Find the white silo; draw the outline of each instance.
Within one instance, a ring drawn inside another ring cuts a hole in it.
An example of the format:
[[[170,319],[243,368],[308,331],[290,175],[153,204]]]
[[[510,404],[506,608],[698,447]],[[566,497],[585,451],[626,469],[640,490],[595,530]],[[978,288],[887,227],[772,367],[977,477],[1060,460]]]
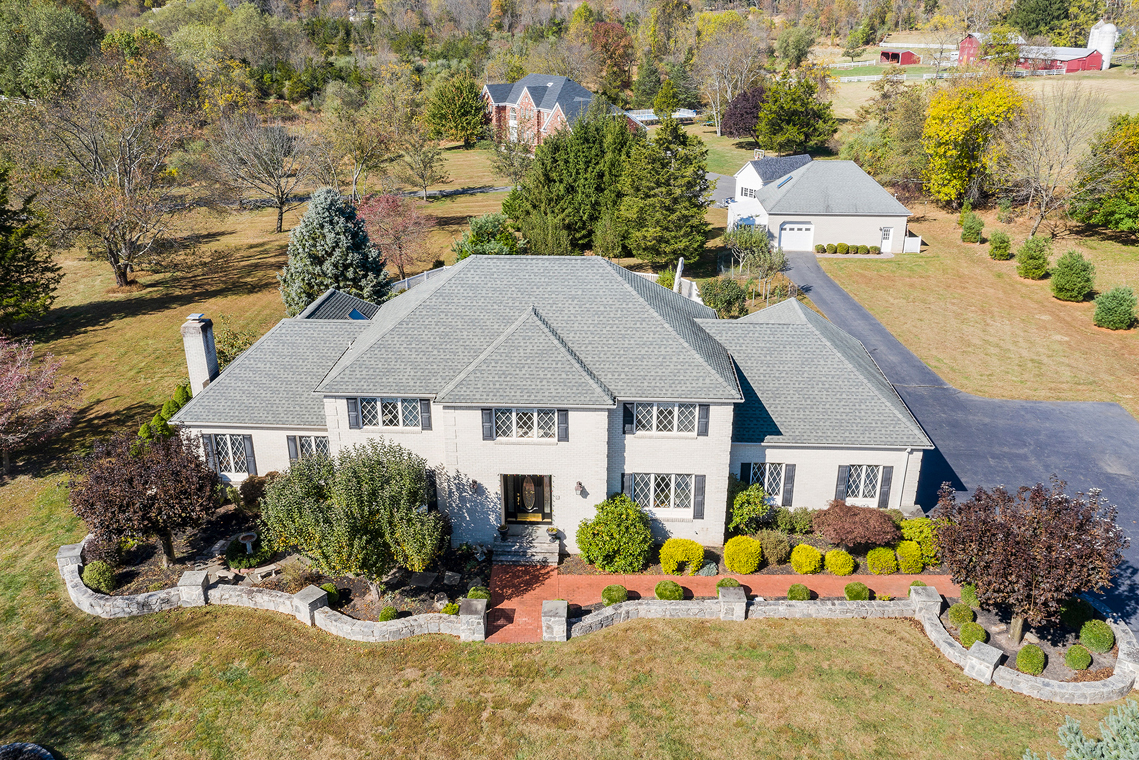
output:
[[[1117,28],[1114,24],[1101,19],[1090,29],[1088,47],[1099,51],[1102,55],[1102,70],[1108,70],[1111,60],[1119,34]]]

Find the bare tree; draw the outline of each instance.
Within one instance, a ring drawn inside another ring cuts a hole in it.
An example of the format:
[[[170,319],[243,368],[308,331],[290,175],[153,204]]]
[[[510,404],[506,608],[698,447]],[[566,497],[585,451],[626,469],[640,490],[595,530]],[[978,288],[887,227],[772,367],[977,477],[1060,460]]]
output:
[[[303,201],[293,199],[293,194],[313,173],[315,168],[311,137],[304,133],[296,133],[280,123],[264,124],[256,115],[245,113],[225,119],[219,124],[216,136],[210,146],[210,156],[219,179],[238,192],[246,190],[268,194],[277,209],[276,232],[282,232],[284,213],[300,205]]]
[[[724,111],[732,100],[739,94],[751,88],[762,74],[761,59],[762,42],[749,33],[732,30],[723,30],[713,34],[699,46],[695,59],[694,74],[700,86],[701,92],[710,105],[718,137],[721,133],[721,122]]]
[[[423,200],[427,199],[427,189],[430,185],[448,181],[449,177],[444,167],[442,151],[437,142],[425,135],[423,129],[403,140],[401,156],[396,160],[395,173],[398,178],[421,189]]]
[[[1027,207],[1034,220],[1030,235],[1034,235],[1047,216],[1067,204],[1080,176],[1093,160],[1088,146],[1095,133],[1103,127],[1103,95],[1084,86],[1080,81],[1066,81],[1049,82],[1041,97],[1027,102],[1018,115],[999,127],[996,174],[1003,186],[1017,194]]]
[[[939,47],[932,49],[930,62],[934,68],[935,79],[939,76],[943,67],[947,64],[949,51],[955,49],[963,34],[958,20],[940,14],[932,17],[923,28],[929,41]]]
[[[587,44],[571,42],[565,37],[554,41],[545,41],[533,48],[527,60],[525,68],[529,71],[564,76],[580,83],[587,88],[595,88],[600,79],[602,67],[599,57]]]

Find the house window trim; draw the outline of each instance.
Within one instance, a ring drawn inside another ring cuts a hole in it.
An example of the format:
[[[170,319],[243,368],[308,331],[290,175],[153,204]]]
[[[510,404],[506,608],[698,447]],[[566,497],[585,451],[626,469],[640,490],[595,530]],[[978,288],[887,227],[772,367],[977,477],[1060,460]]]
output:
[[[331,457],[330,440],[329,435],[287,435],[286,440],[290,465],[303,459],[315,456]],[[311,451],[306,453],[304,440],[310,442]],[[317,450],[321,448],[316,442],[320,440],[324,440],[323,451]]]
[[[848,464],[846,503],[856,506],[877,506],[881,494],[884,465],[878,464]],[[865,477],[866,468],[873,468],[876,472],[874,491],[871,496],[851,496],[850,487],[855,468],[862,468],[858,483],[860,492],[864,493]]]
[[[424,431],[424,419],[422,406],[425,399],[421,397],[407,396],[397,396],[377,397],[360,397],[350,398],[349,401],[355,401],[356,409],[353,414],[351,402],[349,406],[349,428],[368,430],[379,429],[391,432],[411,433]],[[383,404],[395,402],[399,425],[384,425]],[[376,419],[375,424],[365,422],[364,412],[365,402],[374,402]],[[418,421],[413,425],[407,425],[405,411],[413,406],[417,411]],[[354,427],[351,422],[354,415],[357,419],[358,425]]]
[[[696,475],[692,473],[645,473],[628,473],[632,476],[633,490],[631,498],[647,510],[660,517],[677,517],[689,520],[694,519],[696,483]],[[658,478],[669,477],[669,507],[656,507],[656,491]],[[688,478],[687,501],[687,506],[675,506],[676,499],[677,479],[683,477]],[[639,477],[649,477],[648,487],[649,495],[648,503],[641,501],[638,497],[639,492],[637,484]]]
[[[491,418],[494,436],[493,440],[505,444],[526,443],[555,444],[559,442],[559,412],[566,411],[551,407],[493,407],[491,411]],[[524,414],[528,413],[533,415],[532,434],[524,436],[518,434],[518,422],[520,413]],[[510,412],[510,434],[499,433],[499,412]],[[548,429],[549,435],[538,435],[543,429],[540,423],[544,412],[549,414],[551,425]],[[568,420],[567,422],[567,441],[568,439]]]
[[[780,462],[766,462],[751,462],[750,480],[751,484],[761,483],[769,506],[782,507],[782,501],[784,486],[786,479],[786,463]],[[771,489],[772,481],[771,469],[778,467],[778,483],[775,489]],[[761,476],[763,480],[757,480],[757,475]]]
[[[695,438],[699,436],[700,409],[701,405],[695,402],[633,402],[633,435],[645,438]],[[672,425],[672,430],[657,430],[661,407],[671,407]],[[680,424],[680,410],[682,406],[692,408],[691,425],[693,429],[682,431],[678,429]],[[640,407],[652,406],[652,427],[648,429],[641,428],[639,423]]]

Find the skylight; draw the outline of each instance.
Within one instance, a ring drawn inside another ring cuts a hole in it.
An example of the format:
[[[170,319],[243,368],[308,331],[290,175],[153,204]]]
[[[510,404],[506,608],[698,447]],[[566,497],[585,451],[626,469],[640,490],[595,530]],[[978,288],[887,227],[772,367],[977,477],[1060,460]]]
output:
[[[792,175],[789,175],[786,177],[777,184],[777,189],[780,188],[786,184],[792,179]]]

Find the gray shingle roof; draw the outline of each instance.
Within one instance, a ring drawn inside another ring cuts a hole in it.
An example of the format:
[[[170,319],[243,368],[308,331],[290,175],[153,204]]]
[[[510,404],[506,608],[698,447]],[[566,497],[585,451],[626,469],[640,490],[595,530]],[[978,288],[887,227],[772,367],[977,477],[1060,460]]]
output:
[[[369,319],[380,309],[379,305],[331,288],[313,302],[302,312],[296,317],[300,319],[332,319],[336,320],[349,319]],[[357,312],[360,316],[352,316],[353,311]]]
[[[511,84],[486,84],[485,88],[493,103],[517,105],[524,91],[529,90],[532,99],[540,110],[553,111],[556,106],[560,105],[569,126],[573,125],[579,117],[588,107],[594,95],[573,80],[566,77],[542,74],[530,74]]]
[[[313,391],[337,359],[370,323],[366,321],[331,319],[284,319],[233,362],[208,386],[196,394],[172,419],[174,423],[276,425],[323,428],[327,425],[323,399]]]
[[[749,161],[745,166],[749,165],[753,167],[765,185],[783,177],[802,166],[812,161],[811,156],[804,154],[798,155],[765,157],[761,159]]]
[[[503,352],[484,353],[511,328],[517,329],[521,313],[536,306],[545,325],[610,394],[621,398],[670,400],[740,400],[739,386],[727,351],[694,320],[714,318],[714,311],[598,257],[473,256],[452,267],[445,274],[385,302],[351,349],[334,366],[319,389],[333,395],[439,395],[481,357],[502,372],[512,372]],[[562,388],[558,367],[565,359],[546,337],[545,365],[528,352],[517,360],[518,384],[545,388],[551,399],[582,392],[579,379]],[[486,383],[484,370],[470,370],[477,377],[448,390],[472,399],[475,380]],[[536,399],[532,403],[555,403]]]
[[[736,409],[733,438],[736,442],[932,448],[932,443],[860,342],[792,298],[738,320],[698,320],[701,325],[730,351],[738,369],[745,402]]]
[[[809,161],[793,171],[782,181],[766,185],[757,191],[756,198],[768,214],[793,215],[824,214],[854,215],[910,216],[910,212],[895,198],[852,161],[837,160]]]

